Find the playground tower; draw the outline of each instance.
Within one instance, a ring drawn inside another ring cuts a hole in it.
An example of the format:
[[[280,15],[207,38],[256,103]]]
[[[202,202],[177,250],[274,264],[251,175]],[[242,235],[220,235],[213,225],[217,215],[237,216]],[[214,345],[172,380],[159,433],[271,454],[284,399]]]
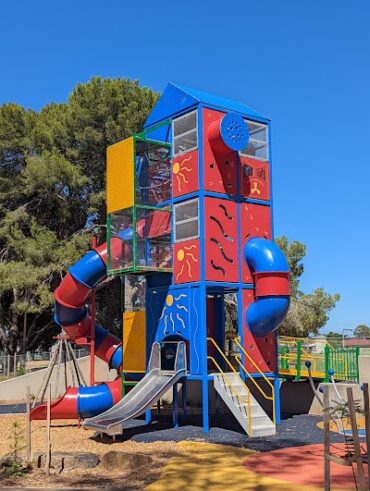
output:
[[[187,356],[187,379],[198,381],[202,388],[204,431],[209,429],[208,390],[215,373],[222,374],[228,371],[224,350],[225,338],[225,295],[235,293],[240,356],[238,370],[249,385],[258,385],[261,380],[270,381],[274,394],[271,400],[274,406],[275,420],[279,421],[276,329],[283,320],[289,307],[288,263],[273,241],[271,167],[271,121],[247,105],[170,83],[162,94],[145,123],[143,132],[109,147],[107,153],[108,275],[145,275],[145,308],[140,312],[125,312],[123,324],[123,377],[130,378],[147,367],[153,343],[160,342],[163,350],[162,363],[171,363],[171,347],[180,341],[185,341]]]

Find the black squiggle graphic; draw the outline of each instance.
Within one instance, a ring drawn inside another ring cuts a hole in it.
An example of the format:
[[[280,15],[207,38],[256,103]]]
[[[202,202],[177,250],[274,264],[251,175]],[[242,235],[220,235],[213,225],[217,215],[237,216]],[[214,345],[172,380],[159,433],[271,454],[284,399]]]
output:
[[[220,266],[215,264],[213,260],[210,261],[212,267],[216,270],[219,271],[221,271],[224,277],[226,276],[226,273],[224,268]]]
[[[233,220],[233,218],[230,214],[229,216],[226,206],[222,204],[217,205],[224,211],[225,217],[229,220]]]
[[[228,236],[229,235],[225,232],[223,227],[221,223],[216,217],[212,216],[210,216],[210,219],[214,221],[219,227],[223,236],[228,240],[233,242],[235,240],[232,237]]]
[[[230,258],[228,257],[224,251],[222,244],[216,239],[212,237],[210,240],[211,241],[216,244],[219,248],[222,255],[223,255],[224,259],[230,263],[231,263],[235,262]]]

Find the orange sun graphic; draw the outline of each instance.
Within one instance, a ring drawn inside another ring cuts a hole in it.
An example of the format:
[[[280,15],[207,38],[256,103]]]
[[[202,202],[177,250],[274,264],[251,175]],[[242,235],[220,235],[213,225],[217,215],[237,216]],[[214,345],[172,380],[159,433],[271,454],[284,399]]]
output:
[[[177,251],[177,256],[176,256],[178,261],[183,263],[179,272],[176,276],[177,281],[184,271],[185,267],[187,267],[189,277],[191,278],[192,276],[190,259],[194,262],[198,262],[198,259],[194,256],[192,252],[190,252],[191,250],[196,249],[196,245],[193,245],[189,246],[185,246]]]
[[[176,176],[178,186],[178,190],[181,192],[182,191],[181,186],[182,183],[187,184],[189,182],[186,177],[186,174],[192,172],[192,169],[185,166],[184,164],[189,161],[191,160],[191,156],[184,159],[180,162],[174,162],[173,164],[172,171],[174,176]]]

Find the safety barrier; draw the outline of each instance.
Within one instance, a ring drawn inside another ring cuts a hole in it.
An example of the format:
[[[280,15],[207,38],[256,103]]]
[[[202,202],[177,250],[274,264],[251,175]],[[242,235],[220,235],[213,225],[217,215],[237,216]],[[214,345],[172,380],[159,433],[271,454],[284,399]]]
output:
[[[301,338],[279,337],[278,344],[279,375],[293,378],[297,380],[308,377],[308,373],[306,365],[307,360],[311,362],[311,367],[312,377],[320,380],[329,381],[329,377],[328,373],[330,369],[334,370],[336,379],[346,381],[359,381],[358,359],[359,353],[359,348],[344,348],[336,347],[324,340],[318,340],[306,338]],[[318,352],[314,353],[309,350],[314,346]]]

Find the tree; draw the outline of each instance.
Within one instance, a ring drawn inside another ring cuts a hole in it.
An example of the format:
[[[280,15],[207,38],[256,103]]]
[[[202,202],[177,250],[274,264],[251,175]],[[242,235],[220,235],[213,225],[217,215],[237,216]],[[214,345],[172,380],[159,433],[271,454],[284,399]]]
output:
[[[354,333],[355,337],[360,338],[370,338],[370,327],[364,324],[360,324],[354,329]]]
[[[342,336],[340,333],[332,331],[329,331],[326,336],[327,341],[330,343],[334,345],[341,345],[342,343]]]
[[[53,298],[52,293],[69,267],[87,250],[92,230],[97,225],[105,225],[105,154],[107,146],[140,130],[158,96],[151,89],[139,86],[138,82],[125,79],[105,79],[95,77],[85,84],[78,84],[65,104],[49,104],[39,112],[24,109],[16,104],[7,104],[0,106],[0,348],[10,353],[35,348],[59,329],[54,325],[54,331],[49,329],[53,324],[52,315]],[[97,294],[97,304],[102,306],[104,297],[109,296],[109,308],[101,309],[99,315],[102,322],[114,323],[114,316],[119,316],[119,297],[116,280],[113,284],[114,297],[102,287]],[[104,226],[100,231],[99,241],[105,240]]]
[[[306,249],[305,245],[298,241],[289,242],[287,238],[284,236],[275,240],[287,257],[290,269],[291,277],[291,302],[289,311],[285,320],[279,329],[279,333],[283,335],[296,336],[306,336],[309,334],[318,334],[321,327],[325,325],[329,318],[329,313],[340,299],[340,294],[329,294],[322,288],[318,288],[308,294],[303,293],[299,288],[300,284],[300,279],[304,271],[304,265],[302,261],[306,254]]]

